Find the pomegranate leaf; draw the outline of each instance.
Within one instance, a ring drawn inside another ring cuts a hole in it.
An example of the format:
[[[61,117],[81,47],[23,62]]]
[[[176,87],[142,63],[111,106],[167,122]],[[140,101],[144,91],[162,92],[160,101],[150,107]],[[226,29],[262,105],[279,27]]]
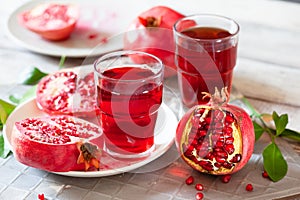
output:
[[[255,134],[255,141],[259,140],[259,139],[261,136],[265,131],[265,129],[255,121],[253,121],[253,123]]]
[[[9,115],[14,109],[16,106],[5,101],[1,99],[0,100],[0,121],[2,125],[5,124],[6,120]]]
[[[0,156],[1,158],[5,158],[12,153],[11,152],[11,151],[6,148],[5,149],[5,145],[3,135],[0,135]]]
[[[285,129],[280,135],[281,137],[285,137],[296,141],[300,142],[300,133],[296,131],[289,129]]]
[[[40,79],[49,74],[43,72],[36,67],[32,67],[27,71],[26,71],[24,75],[20,78],[24,80],[21,81],[21,83],[25,85],[34,85],[39,82]]]
[[[288,123],[288,115],[286,114],[280,115],[280,116],[274,111],[272,115],[272,117],[274,121],[276,128],[276,136],[279,136],[285,129]]]
[[[263,158],[264,168],[272,181],[276,182],[280,180],[286,175],[288,168],[287,162],[286,161],[282,155],[281,151],[275,143],[276,142],[273,142],[265,148],[263,152]]]

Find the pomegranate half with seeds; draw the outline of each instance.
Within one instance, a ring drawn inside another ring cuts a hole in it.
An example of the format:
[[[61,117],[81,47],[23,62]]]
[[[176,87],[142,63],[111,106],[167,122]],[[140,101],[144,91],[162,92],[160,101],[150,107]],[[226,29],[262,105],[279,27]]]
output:
[[[63,114],[81,116],[94,116],[99,113],[99,109],[96,103],[96,96],[93,71],[82,75],[83,72],[78,68],[71,68],[58,71],[45,77],[38,83],[36,95],[36,101],[39,108],[44,111],[50,114]]]
[[[180,121],[177,128],[176,139],[176,144],[182,157],[185,162],[195,169],[201,172],[217,175],[230,174],[234,173],[243,168],[250,158],[253,152],[255,139],[254,130],[251,118],[249,116],[244,110],[236,106],[227,103],[228,95],[226,88],[223,88],[220,93],[217,89],[214,95],[206,94],[211,98],[209,103],[204,105],[196,105],[187,112]]]
[[[17,160],[22,163],[29,166],[48,171],[59,172],[65,172],[75,170],[83,171],[100,169],[99,168],[102,143],[101,131],[99,127],[87,121],[70,116],[57,115],[38,118],[27,118],[21,121],[16,122],[13,128],[11,140],[14,154]]]

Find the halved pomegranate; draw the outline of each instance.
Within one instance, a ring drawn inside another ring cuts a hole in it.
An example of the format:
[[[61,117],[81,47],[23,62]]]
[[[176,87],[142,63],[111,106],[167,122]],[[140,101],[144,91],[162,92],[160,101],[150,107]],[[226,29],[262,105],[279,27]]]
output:
[[[79,17],[79,10],[77,6],[69,4],[49,3],[45,3],[39,5],[28,11],[23,12],[19,17],[20,23],[30,30],[40,35],[44,38],[50,40],[55,41],[67,39],[71,34],[75,28],[77,21]]]
[[[201,172],[217,175],[230,174],[234,173],[243,168],[250,158],[254,148],[255,139],[252,121],[248,114],[242,109],[236,106],[227,103],[228,95],[224,87],[220,93],[216,88],[216,93],[213,95],[207,95],[212,98],[209,103],[204,105],[196,105],[187,112],[180,121],[177,128],[176,143],[182,157],[185,162],[195,169]]]
[[[29,166],[48,171],[59,172],[65,172],[73,170],[92,170],[99,169],[99,163],[102,145],[101,129],[97,126],[84,120],[70,116],[64,116],[55,116],[36,118],[27,118],[21,121],[15,123],[12,133],[11,140],[14,154],[17,160],[22,163]]]
[[[164,6],[155,6],[143,12],[132,21],[126,34],[124,40],[124,48],[130,50],[140,50],[152,54],[156,56],[162,60],[165,66],[164,76],[168,77],[176,75],[176,67],[174,62],[175,58],[174,57],[175,47],[173,39],[173,34],[172,30],[173,26],[176,21],[185,16],[180,13],[168,7]]]
[[[36,99],[38,107],[44,111],[50,114],[63,114],[81,116],[96,116],[99,111],[99,109],[96,103],[96,95],[95,91],[94,76],[92,71],[82,76],[80,73],[81,72],[79,68],[71,68],[58,71],[45,77],[38,83],[36,95]]]

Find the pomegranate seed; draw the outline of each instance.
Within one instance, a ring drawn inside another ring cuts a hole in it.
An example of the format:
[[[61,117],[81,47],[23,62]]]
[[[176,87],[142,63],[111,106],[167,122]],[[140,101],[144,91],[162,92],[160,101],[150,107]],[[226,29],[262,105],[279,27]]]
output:
[[[185,181],[187,185],[190,185],[194,183],[194,177],[193,176],[189,176]]]
[[[267,172],[265,171],[263,171],[262,176],[265,178],[269,178],[269,176]]]
[[[202,184],[199,183],[195,185],[195,189],[199,191],[202,191],[204,188]]]
[[[231,154],[230,155],[234,153],[235,149],[233,144],[228,144],[224,146],[225,150],[229,153],[227,154]]]
[[[231,116],[230,115],[226,115],[225,120],[225,122],[230,124],[234,122],[234,118]]]
[[[199,192],[197,193],[196,194],[196,200],[202,200],[204,196],[203,193]]]
[[[252,184],[247,184],[246,186],[246,190],[250,192],[251,191],[253,191],[253,187]]]
[[[223,175],[221,178],[222,182],[224,183],[228,183],[231,179],[231,175],[227,174],[229,175]]]

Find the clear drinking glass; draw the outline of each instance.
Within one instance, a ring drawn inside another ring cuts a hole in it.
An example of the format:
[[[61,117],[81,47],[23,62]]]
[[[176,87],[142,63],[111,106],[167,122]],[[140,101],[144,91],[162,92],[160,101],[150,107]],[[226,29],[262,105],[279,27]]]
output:
[[[236,64],[238,40],[239,26],[234,20],[222,16],[205,14],[198,14],[183,18],[176,22],[173,29],[176,48],[175,62],[177,66],[178,82],[179,89],[181,94],[183,103],[188,107],[198,104],[207,103],[209,99],[203,99],[203,92],[214,94],[216,87],[219,91],[223,88],[226,88],[229,94],[231,89],[233,70]]]
[[[104,150],[112,156],[122,158],[138,158],[147,156],[154,148],[154,130],[157,118],[158,110],[162,102],[163,86],[163,65],[160,59],[150,54],[137,51],[119,51],[107,54],[99,58],[94,64],[96,87],[97,85],[97,103],[100,109],[99,122],[103,130],[104,138]]]

